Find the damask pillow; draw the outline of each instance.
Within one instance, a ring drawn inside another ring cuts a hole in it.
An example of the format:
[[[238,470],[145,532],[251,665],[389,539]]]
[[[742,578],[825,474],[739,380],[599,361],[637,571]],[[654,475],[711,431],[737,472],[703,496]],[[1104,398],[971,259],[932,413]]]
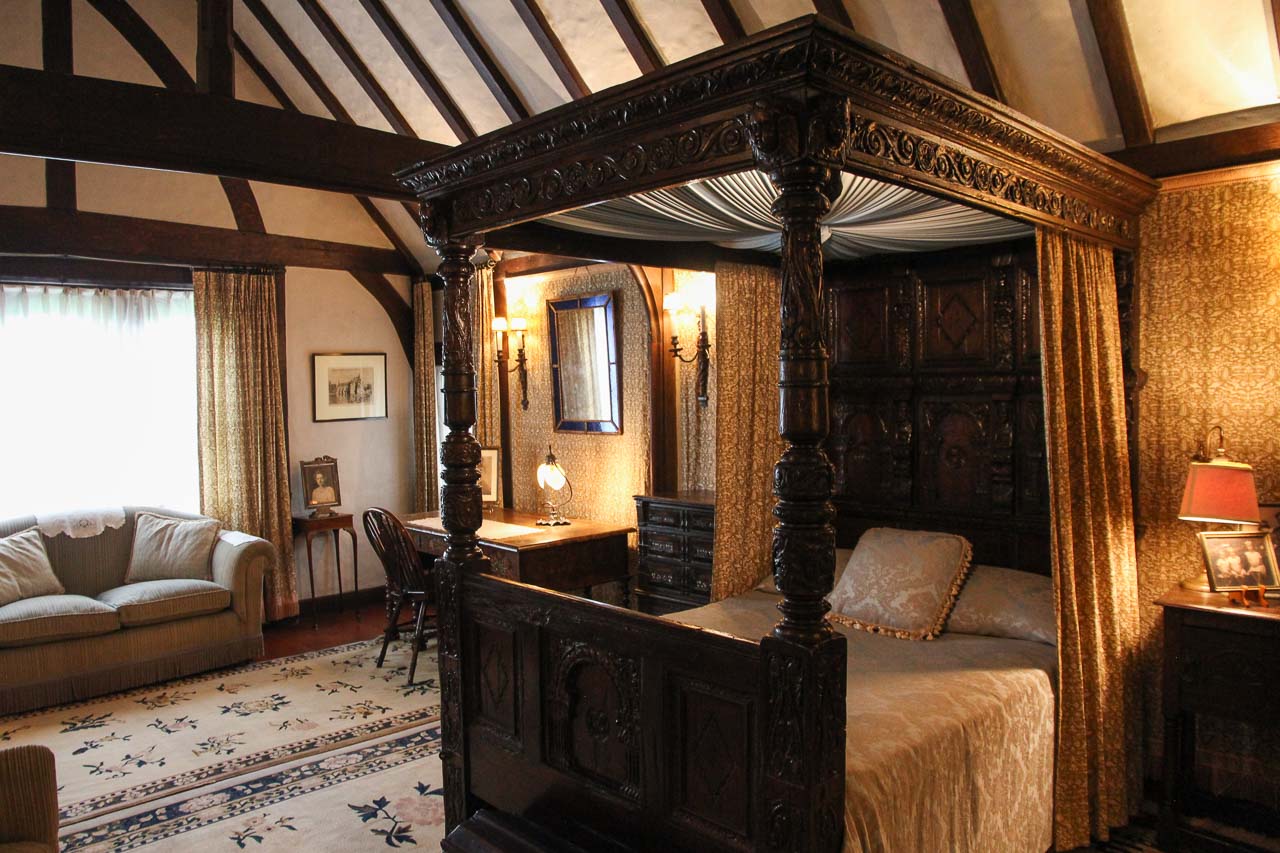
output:
[[[947,624],[947,632],[974,634],[1033,641],[1055,645],[1057,639],[1053,584],[1051,577],[998,567],[979,565],[973,567]]]
[[[34,527],[0,539],[0,607],[20,600],[42,596],[63,594],[65,589],[53,571],[39,529]]]
[[[933,639],[942,631],[969,570],[972,552],[970,543],[963,537],[944,533],[872,527],[861,536],[844,573],[829,599],[832,608],[831,619],[837,623],[867,631],[912,640]]]
[[[147,512],[138,512],[136,516],[133,542],[125,583],[148,581],[181,579],[212,580],[212,553],[221,526],[217,520],[204,518],[184,519],[163,516]]]

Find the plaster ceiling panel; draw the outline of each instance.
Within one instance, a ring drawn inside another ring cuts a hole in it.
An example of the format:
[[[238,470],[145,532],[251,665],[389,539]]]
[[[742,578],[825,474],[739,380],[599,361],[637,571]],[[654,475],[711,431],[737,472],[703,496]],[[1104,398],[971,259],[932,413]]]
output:
[[[1125,0],[1124,4],[1138,65],[1155,126],[1159,127],[1276,102],[1278,90],[1274,28],[1265,1],[1246,0]]]
[[[0,64],[39,69],[43,67],[42,48],[41,0],[5,0],[3,25],[0,29]]]
[[[251,181],[251,186],[258,203],[267,233],[385,248],[393,247],[352,195],[342,193],[335,193],[284,185]]]
[[[281,106],[266,87],[237,53],[234,57],[235,77],[235,94],[237,99],[265,106],[280,108]]]
[[[571,100],[568,93],[510,0],[465,0],[461,5],[468,20],[495,57],[515,88],[522,96],[532,112],[542,112]]]
[[[1086,0],[1071,0],[1067,3],[1014,0],[973,0],[974,11],[1007,100],[1012,107],[1078,141],[1108,151],[1123,145],[1121,130],[1086,6]]]
[[[325,118],[333,118],[309,84],[301,76],[242,2],[237,2],[234,12],[236,32],[254,56],[281,87],[300,111],[308,114]]]
[[[427,0],[386,0],[386,5],[441,83],[478,134],[505,126],[511,122],[445,24]]]
[[[374,129],[390,131],[390,126],[300,6],[295,0],[263,0],[265,4],[293,42],[314,67],[357,124]]]
[[[563,44],[568,54],[593,93],[640,76],[639,70],[601,3],[582,0],[537,0],[552,28]]]
[[[764,29],[792,20],[798,17],[814,14],[816,10],[811,0],[735,0],[732,4],[737,11],[747,33],[752,34]]]
[[[641,22],[663,58],[670,64],[720,46],[722,42],[712,22],[701,3],[693,2],[674,3],[669,0],[629,0]]]
[[[387,42],[373,21],[360,5],[349,0],[323,0],[322,5],[391,100],[420,138],[447,144],[457,144],[458,138],[448,126],[441,114]]]
[[[882,44],[964,85],[969,86],[968,77],[940,6],[937,0],[857,0],[850,7],[851,18],[858,33]]]
[[[46,206],[45,160],[41,158],[0,154],[0,205],[9,205],[41,207]]]
[[[430,273],[438,266],[439,259],[435,252],[426,246],[421,229],[415,220],[400,203],[385,199],[370,199],[371,203],[378,209],[391,227],[423,268]]]
[[[86,163],[77,163],[77,204],[80,210],[181,223],[235,229],[236,223],[220,181],[216,176]]]
[[[197,40],[197,7],[195,3],[179,3],[172,0],[129,0],[129,4],[144,19],[181,63],[194,81],[197,73],[196,60]]]
[[[107,20],[83,0],[74,0],[72,11],[73,62],[74,72],[79,75],[152,86],[161,86],[160,81],[145,62]]]

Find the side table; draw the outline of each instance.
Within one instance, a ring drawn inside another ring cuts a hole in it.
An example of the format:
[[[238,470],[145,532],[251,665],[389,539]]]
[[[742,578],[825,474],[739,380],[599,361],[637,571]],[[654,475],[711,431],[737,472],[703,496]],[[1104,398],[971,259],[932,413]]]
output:
[[[358,547],[352,514],[336,513],[328,516],[293,515],[292,520],[292,531],[295,538],[301,535],[305,536],[308,570],[312,599],[313,627],[318,627],[318,609],[313,564],[312,541],[316,536],[332,531],[334,544],[335,567],[337,576],[339,609],[342,609],[344,598],[341,574],[340,549],[340,530],[350,534],[352,545],[353,573],[353,588],[358,593]]]

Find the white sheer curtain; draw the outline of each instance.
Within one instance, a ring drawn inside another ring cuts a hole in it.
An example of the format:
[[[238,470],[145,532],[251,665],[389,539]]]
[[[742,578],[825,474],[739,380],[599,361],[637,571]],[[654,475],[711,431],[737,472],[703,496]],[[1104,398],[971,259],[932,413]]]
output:
[[[2,284],[0,288],[0,360],[7,385],[0,397],[0,518],[100,506],[145,503],[199,512],[194,312],[191,292],[16,285]]]

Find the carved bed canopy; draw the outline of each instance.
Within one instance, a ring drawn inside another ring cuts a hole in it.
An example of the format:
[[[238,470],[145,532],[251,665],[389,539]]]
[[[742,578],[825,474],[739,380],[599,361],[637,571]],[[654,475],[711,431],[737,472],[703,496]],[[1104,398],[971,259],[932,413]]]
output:
[[[449,545],[438,567],[447,824],[454,829],[482,804],[525,814],[544,798],[610,827],[622,826],[676,849],[837,850],[842,834],[845,641],[825,621],[834,563],[832,469],[821,447],[828,428],[828,362],[823,340],[821,220],[839,189],[841,171],[871,176],[1040,226],[1057,228],[1128,251],[1136,246],[1139,214],[1156,190],[1152,181],[992,101],[818,17],[810,15],[464,143],[438,159],[405,168],[396,176],[421,199],[423,234],[440,255],[444,283],[444,420],[451,431],[441,444],[442,514]],[[479,445],[469,431],[475,420],[475,378],[471,353],[470,258],[489,232],[590,204],[752,168],[766,173],[780,194],[773,208],[782,226],[780,429],[787,447],[775,470],[774,570],[783,618],[758,647],[637,614],[491,578],[474,534],[483,520],[478,482]],[[662,708],[666,695],[643,674],[680,666],[701,666],[694,684],[723,704],[742,694],[749,745],[741,763],[750,808],[734,818],[699,803],[666,772],[651,774],[639,744],[666,743],[662,720],[635,715],[619,737],[630,760],[612,781],[565,758],[564,706],[555,700],[579,665],[603,668],[623,708]],[[496,653],[535,685],[520,695],[537,708],[508,707],[476,687]],[[535,684],[552,680],[545,720]],[[527,791],[511,781],[516,768],[532,781]],[[564,785],[580,784],[578,800],[564,799]]]

